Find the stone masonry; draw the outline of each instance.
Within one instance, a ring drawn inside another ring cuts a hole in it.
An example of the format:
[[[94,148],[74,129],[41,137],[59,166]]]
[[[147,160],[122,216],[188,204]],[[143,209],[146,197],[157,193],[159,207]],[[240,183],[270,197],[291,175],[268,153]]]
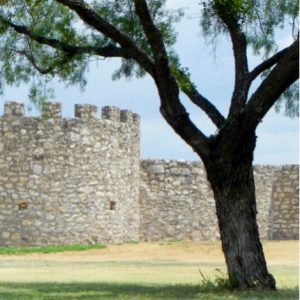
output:
[[[0,246],[29,246],[34,245],[88,243],[113,243],[140,240],[188,239],[195,240],[214,240],[219,238],[213,195],[209,185],[203,165],[199,162],[168,161],[162,160],[140,160],[139,116],[127,110],[121,110],[115,107],[103,107],[101,120],[97,118],[97,107],[93,105],[75,105],[75,118],[66,119],[61,117],[61,105],[57,103],[45,103],[41,117],[26,117],[23,103],[5,102],[4,115],[0,119]],[[299,169],[296,165],[276,166],[255,166],[256,191],[260,234],[263,239],[298,239],[299,225],[298,203]]]
[[[212,191],[206,178],[206,174],[203,165],[199,162],[183,162],[173,161],[147,160],[141,162],[140,201],[140,214],[143,216],[140,221],[140,236],[142,240],[152,240],[173,239],[210,240],[219,238],[218,226],[215,211],[215,204]]]
[[[140,240],[180,239],[203,240],[214,240],[219,238],[219,234],[213,194],[207,180],[203,164],[199,162],[187,162],[159,160],[143,160],[141,164],[140,191]],[[299,167],[295,165],[288,165],[284,166],[254,166],[258,215],[257,217],[261,239],[298,239],[299,227],[299,198],[298,194],[299,180]]]
[[[102,121],[96,118],[97,107],[90,105],[76,105],[75,118],[69,119],[61,119],[61,107],[59,103],[47,103],[43,110],[43,116],[39,118],[24,117],[24,104],[14,103],[5,103],[4,116],[0,118],[0,246],[38,245],[107,242],[119,242],[137,240],[139,236],[139,207],[138,203],[139,161],[139,117],[129,111],[122,111],[114,107],[104,107],[102,111]]]
[[[270,210],[270,221],[268,238],[276,240],[281,239],[298,239],[299,235],[299,167],[294,165],[295,166],[284,166],[275,171],[272,199]]]

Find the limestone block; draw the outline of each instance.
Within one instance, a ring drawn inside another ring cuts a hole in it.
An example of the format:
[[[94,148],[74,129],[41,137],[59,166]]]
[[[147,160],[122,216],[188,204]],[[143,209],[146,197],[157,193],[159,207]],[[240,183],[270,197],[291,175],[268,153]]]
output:
[[[7,239],[10,237],[10,233],[5,231],[3,231],[2,234],[2,238]]]
[[[10,239],[13,241],[18,240],[20,240],[21,236],[21,233],[14,233],[12,234]]]

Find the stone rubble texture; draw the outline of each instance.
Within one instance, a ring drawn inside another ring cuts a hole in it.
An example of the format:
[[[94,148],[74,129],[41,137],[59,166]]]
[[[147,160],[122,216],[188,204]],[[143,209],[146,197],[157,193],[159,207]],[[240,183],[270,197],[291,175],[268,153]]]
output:
[[[156,240],[214,240],[219,238],[213,195],[202,163],[167,160],[140,160],[140,117],[130,111],[108,106],[102,108],[102,119],[97,119],[97,106],[87,104],[75,106],[75,118],[66,119],[61,117],[61,103],[45,103],[41,117],[25,117],[24,103],[6,102],[4,108],[4,114],[0,119],[0,246],[25,246],[59,244],[115,243],[139,240],[151,241]],[[259,226],[261,239],[298,239],[299,225],[299,190],[299,167],[295,165],[283,166],[255,166],[255,176]]]

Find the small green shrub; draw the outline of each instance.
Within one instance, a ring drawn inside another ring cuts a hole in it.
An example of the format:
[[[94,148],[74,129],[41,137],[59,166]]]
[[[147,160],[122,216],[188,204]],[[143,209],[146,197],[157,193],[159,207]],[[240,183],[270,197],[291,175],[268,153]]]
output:
[[[199,272],[202,278],[201,282],[201,286],[203,290],[205,290],[209,291],[217,289],[220,290],[233,290],[233,288],[232,284],[227,276],[219,269],[215,269],[217,272],[217,274],[215,278],[213,279],[210,278],[205,276],[201,270],[200,268],[199,271]]]

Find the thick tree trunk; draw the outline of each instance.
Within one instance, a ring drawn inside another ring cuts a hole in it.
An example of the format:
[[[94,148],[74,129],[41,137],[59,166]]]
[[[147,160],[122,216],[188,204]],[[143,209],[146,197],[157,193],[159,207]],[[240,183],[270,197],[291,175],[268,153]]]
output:
[[[275,289],[275,281],[272,275],[268,272],[261,242],[260,242],[256,216],[257,212],[256,208],[255,191],[252,163],[253,152],[255,145],[255,135],[252,140],[248,145],[236,147],[242,151],[234,154],[234,158],[229,156],[224,149],[229,147],[218,147],[217,160],[213,155],[207,166],[208,179],[210,182],[215,196],[217,213],[223,252],[224,252],[229,278],[233,286],[240,289],[245,289],[259,286],[268,289]],[[235,143],[231,140],[226,143]]]

